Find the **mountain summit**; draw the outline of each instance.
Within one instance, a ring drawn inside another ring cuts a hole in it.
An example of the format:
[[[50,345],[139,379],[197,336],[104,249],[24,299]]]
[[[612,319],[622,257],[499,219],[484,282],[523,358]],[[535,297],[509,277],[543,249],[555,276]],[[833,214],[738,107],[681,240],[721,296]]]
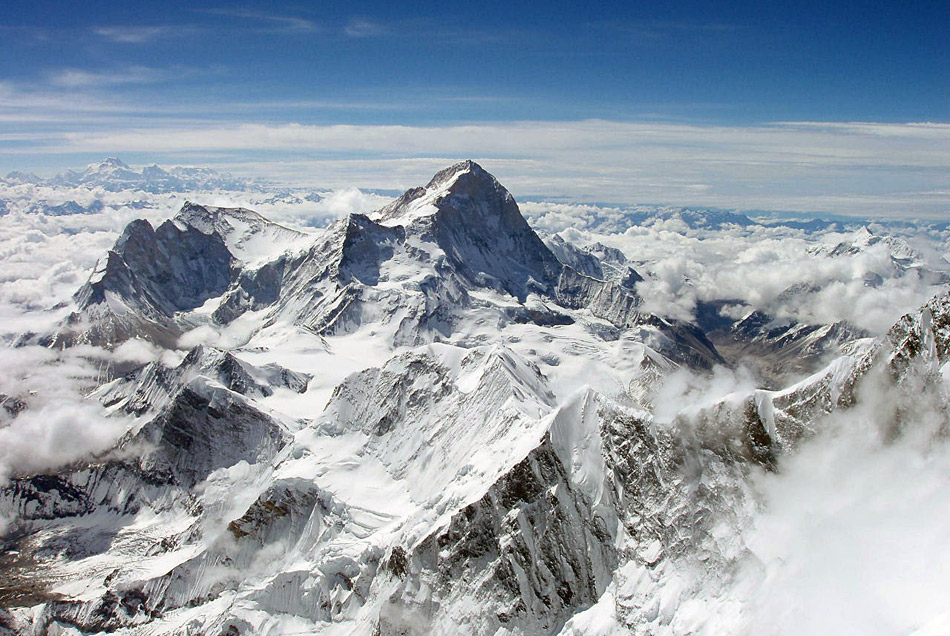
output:
[[[464,160],[437,172],[425,186],[410,189],[390,204],[378,211],[372,216],[382,224],[405,224],[413,219],[435,213],[440,208],[437,204],[441,199],[454,195],[469,197],[489,204],[492,210],[499,213],[507,212],[509,217],[515,214],[521,216],[513,197],[493,176],[472,160]]]
[[[474,284],[498,287],[523,301],[530,292],[552,293],[563,266],[524,219],[513,196],[495,178],[474,161],[465,160],[438,172],[425,187],[412,189],[371,217],[383,225],[417,228],[416,233],[438,245],[454,268]]]

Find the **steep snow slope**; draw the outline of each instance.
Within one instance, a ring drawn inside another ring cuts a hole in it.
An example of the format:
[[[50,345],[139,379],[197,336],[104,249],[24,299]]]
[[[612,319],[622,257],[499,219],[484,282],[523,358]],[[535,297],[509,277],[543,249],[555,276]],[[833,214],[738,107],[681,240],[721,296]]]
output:
[[[633,463],[640,476],[638,494],[649,483],[660,485],[659,506],[643,500],[622,507],[627,513],[648,510],[651,516],[634,515],[633,535],[658,514],[659,540],[646,546],[641,539],[629,548],[640,551],[615,571],[614,578],[597,604],[571,618],[562,634],[758,634],[804,634],[833,627],[843,633],[924,633],[943,623],[946,601],[929,595],[928,575],[943,582],[948,572],[942,565],[930,570],[935,550],[942,560],[947,548],[939,538],[924,550],[907,549],[882,541],[882,533],[926,539],[928,531],[911,525],[908,496],[928,499],[924,492],[947,477],[948,391],[946,380],[950,296],[942,295],[897,323],[886,336],[860,346],[819,373],[781,391],[734,395],[700,411],[685,411],[676,418],[673,439],[668,428],[652,428],[650,451],[667,459]],[[769,453],[750,465],[734,461],[743,455],[713,439],[729,429],[728,423],[744,423]],[[815,540],[836,546],[825,552],[820,545],[794,543],[792,550],[816,550],[816,555],[788,552],[783,542],[809,535],[809,530],[780,524],[816,522],[825,524],[814,531]],[[878,496],[851,502],[856,484],[847,482],[849,471],[858,480],[870,480]],[[853,579],[853,588],[843,592],[834,589],[845,576],[839,568],[860,568],[871,582]],[[913,594],[919,601],[918,611],[902,612],[903,602],[880,592],[890,585],[895,593]],[[928,485],[921,489],[900,476],[909,460],[917,466]],[[921,580],[890,583],[908,567],[921,568]],[[808,509],[796,511],[797,501],[774,501],[777,483],[780,496],[800,497]],[[634,429],[625,429],[620,443],[642,446]],[[801,589],[813,586],[834,605],[827,606]],[[714,454],[682,454],[697,442]],[[857,520],[840,516],[841,508],[857,505]],[[756,466],[790,472],[795,480],[765,472]],[[884,559],[864,551],[875,549],[900,556]],[[830,473],[842,481],[824,485],[819,482]],[[893,623],[881,625],[874,616],[891,615]],[[656,471],[644,482],[644,464]],[[818,479],[808,482],[802,471],[815,472]],[[691,492],[668,496],[679,487],[689,488]],[[829,470],[829,462],[843,462],[843,467]],[[899,509],[906,519],[890,518]],[[945,493],[932,501],[946,502]],[[687,515],[675,521],[668,515]],[[771,513],[766,506],[785,510]]]

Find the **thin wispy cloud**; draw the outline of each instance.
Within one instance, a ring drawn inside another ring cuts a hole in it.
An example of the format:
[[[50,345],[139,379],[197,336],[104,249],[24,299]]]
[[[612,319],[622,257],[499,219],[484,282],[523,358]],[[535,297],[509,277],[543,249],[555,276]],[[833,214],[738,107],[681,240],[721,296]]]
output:
[[[264,110],[328,110],[332,111],[343,110],[394,112],[419,111],[439,108],[446,104],[494,104],[517,101],[511,97],[488,95],[445,94],[437,89],[420,94],[387,99],[353,99],[349,100],[317,99],[219,103],[216,107],[219,112],[258,112]]]
[[[346,36],[354,38],[365,38],[382,36],[390,34],[390,28],[385,24],[365,18],[353,18],[343,27],[343,32]]]
[[[742,25],[725,22],[696,22],[674,21],[647,21],[635,22],[613,21],[592,22],[592,26],[623,31],[642,33],[724,33],[738,31],[744,29]]]
[[[140,66],[133,66],[120,69],[104,71],[92,71],[81,69],[68,68],[49,73],[49,83],[55,86],[67,88],[79,88],[103,86],[111,86],[127,84],[147,84],[163,82],[175,78],[180,78],[182,73],[188,73],[189,71],[178,69],[174,70],[162,69]]]
[[[114,147],[123,150],[221,149],[326,150],[337,148],[375,152],[428,152],[441,146],[449,153],[469,148],[480,153],[489,153],[492,148],[504,153],[532,152],[599,152],[610,149],[667,148],[671,159],[679,160],[678,147],[689,153],[704,149],[703,162],[725,164],[737,162],[756,165],[789,164],[808,166],[889,166],[946,167],[950,161],[950,125],[918,123],[904,124],[877,124],[825,123],[818,129],[793,123],[752,126],[711,126],[590,120],[573,122],[521,122],[439,126],[334,125],[326,126],[291,124],[276,125],[248,124],[199,130],[119,131],[100,133],[73,133],[66,137],[94,148]],[[919,140],[920,144],[889,147],[888,139]]]
[[[150,43],[158,40],[192,35],[199,30],[196,25],[156,25],[148,26],[116,25],[96,27],[92,30],[94,34],[104,39],[115,43],[128,44],[141,44]]]
[[[725,22],[651,21],[630,22],[626,21],[601,21],[588,24],[590,28],[599,33],[610,32],[621,35],[628,43],[649,43],[672,42],[682,38],[699,39],[706,40],[734,35],[743,31],[745,27],[741,25]]]
[[[353,16],[344,22],[335,26],[331,32],[353,40],[371,40],[375,38],[386,38],[404,41],[417,41],[450,43],[454,45],[487,45],[499,41],[517,42],[520,46],[545,44],[554,47],[558,41],[549,34],[544,34],[539,30],[513,25],[484,28],[446,18],[437,19],[425,17],[399,18],[381,20],[365,16]]]
[[[17,122],[31,121],[41,118],[61,126],[68,121],[75,121],[71,114],[76,112],[123,114],[133,111],[135,107],[116,99],[108,99],[86,94],[74,92],[68,97],[64,94],[65,90],[25,88],[10,82],[0,82],[0,112],[8,121]]]
[[[278,31],[304,33],[316,31],[319,26],[313,21],[303,17],[245,9],[231,9],[219,8],[217,9],[195,9],[195,11],[211,15],[235,18],[269,24],[269,29]]]
[[[17,39],[35,44],[44,43],[52,40],[52,35],[49,29],[42,27],[20,25],[0,24],[0,36],[9,42]]]

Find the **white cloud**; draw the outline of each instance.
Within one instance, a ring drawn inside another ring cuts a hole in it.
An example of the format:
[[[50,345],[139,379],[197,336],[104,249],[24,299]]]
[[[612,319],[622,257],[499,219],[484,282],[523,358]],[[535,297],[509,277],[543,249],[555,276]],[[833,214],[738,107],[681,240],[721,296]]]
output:
[[[950,159],[945,145],[950,141],[950,124],[866,124],[860,127],[850,124],[827,124],[822,127],[786,124],[740,127],[618,122],[591,120],[572,122],[524,122],[431,127],[375,125],[370,126],[342,125],[319,126],[295,124],[272,125],[246,124],[222,127],[155,131],[135,130],[80,133],[66,136],[67,142],[93,151],[107,147],[123,150],[219,150],[224,149],[319,150],[420,153],[442,148],[440,154],[456,155],[466,151],[479,156],[529,153],[543,156],[580,151],[586,159],[604,151],[634,154],[634,150],[652,149],[651,158],[669,161],[698,152],[700,161],[708,165],[740,164],[751,166],[785,165],[812,166],[896,166],[945,167]],[[889,148],[887,140],[894,138],[921,143],[917,147]]]
[[[615,229],[628,226],[623,209],[527,202],[521,206],[534,226],[549,232],[561,232],[566,239],[581,244],[599,242],[621,249],[647,279],[636,286],[643,298],[645,311],[682,320],[692,318],[697,301],[736,300],[734,311],[760,309],[778,318],[791,318],[807,324],[829,324],[843,319],[874,334],[882,333],[905,312],[920,305],[946,288],[938,273],[950,271],[947,231],[872,225],[872,230],[882,236],[890,235],[917,250],[918,263],[906,271],[893,260],[885,243],[865,246],[855,254],[827,255],[837,243],[857,240],[852,233],[829,232],[814,234],[786,227],[736,226],[708,229],[691,229],[677,218],[633,226],[620,233]],[[813,253],[820,246],[825,246],[827,253]],[[798,292],[785,293],[795,286]]]
[[[258,30],[269,31],[309,33],[317,30],[317,25],[311,20],[301,17],[247,9],[196,9],[196,11],[213,15],[224,16],[243,19],[258,25],[269,23],[270,27],[259,28]]]
[[[938,433],[947,417],[932,386],[906,386],[899,390],[882,378],[874,378],[859,395],[856,406],[817,424],[827,431],[781,462],[777,473],[759,476],[758,485],[762,494],[763,514],[746,538],[757,562],[753,569],[766,575],[749,605],[751,622],[760,631],[780,636],[816,633],[851,633],[871,636],[914,633],[931,622],[949,618],[945,592],[950,586],[950,550],[946,541],[950,528],[950,455],[945,436]],[[904,433],[895,437],[898,426]]]
[[[140,84],[153,83],[170,79],[174,77],[165,71],[148,67],[137,66],[111,71],[98,72],[79,69],[63,69],[50,74],[50,82],[54,85],[69,88],[123,84]]]
[[[190,26],[176,25],[164,25],[144,26],[124,25],[122,26],[104,26],[93,29],[93,33],[103,38],[113,42],[127,44],[140,44],[170,37],[181,37],[195,33],[195,28]]]
[[[133,338],[124,342],[114,349],[112,353],[112,359],[119,363],[131,363],[140,365],[161,360],[164,352],[164,350],[145,340],[138,338]]]
[[[784,123],[753,126],[716,126],[591,120],[568,122],[525,122],[435,126],[252,124],[182,126],[173,122],[146,128],[122,127],[98,130],[52,132],[32,140],[29,151],[48,153],[227,153],[237,158],[262,150],[286,155],[280,161],[244,163],[248,173],[277,175],[309,185],[398,187],[420,183],[438,166],[463,156],[479,159],[519,196],[561,196],[577,200],[669,203],[759,209],[821,210],[854,214],[939,214],[947,211],[947,200],[931,194],[950,188],[950,124],[806,124]],[[293,159],[300,154],[334,157],[343,154],[356,155],[359,159]]]
[[[352,18],[346,25],[343,31],[346,36],[356,38],[376,37],[389,33],[389,28],[385,25],[375,21],[363,18]]]
[[[635,568],[618,576],[616,598],[624,598],[625,605],[663,607],[652,623],[658,632],[676,633],[799,636],[806,634],[858,634],[865,636],[944,634],[950,622],[945,590],[950,586],[950,489],[950,450],[946,436],[946,386],[928,374],[907,376],[904,386],[896,387],[885,369],[873,369],[858,388],[856,405],[812,422],[816,435],[788,454],[779,455],[773,471],[749,469],[745,503],[713,511],[709,517],[716,545],[732,562],[712,570],[674,557],[655,570]],[[754,386],[746,373],[718,369],[704,377],[681,370],[667,376],[657,395],[657,421],[689,426],[690,414],[737,391],[746,393]],[[609,633],[591,629],[584,633]]]
[[[63,352],[35,346],[13,348],[0,347],[0,393],[24,401],[29,407],[14,417],[0,410],[0,484],[13,475],[57,468],[110,448],[131,423],[124,417],[109,417],[100,403],[84,398],[85,392],[95,386],[103,367],[109,363],[109,353],[92,347],[77,347]]]

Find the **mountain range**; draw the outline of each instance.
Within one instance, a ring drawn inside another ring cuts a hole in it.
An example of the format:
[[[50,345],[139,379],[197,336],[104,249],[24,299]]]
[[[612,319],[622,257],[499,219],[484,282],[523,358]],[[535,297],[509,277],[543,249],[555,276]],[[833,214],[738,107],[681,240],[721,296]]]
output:
[[[759,312],[729,320],[714,306],[700,307],[695,321],[650,314],[636,286],[645,277],[621,251],[602,245],[575,246],[560,236],[543,238],[529,225],[511,194],[480,165],[463,160],[369,215],[351,214],[315,234],[275,224],[251,210],[187,203],[167,222],[132,221],[74,296],[74,310],[53,331],[24,334],[18,343],[60,350],[117,349],[133,341],[180,357],[110,364],[87,396],[126,427],[109,450],[55,469],[14,474],[0,492],[0,514],[11,519],[0,558],[0,633],[255,634],[756,634],[754,619],[729,601],[751,560],[744,532],[759,505],[753,482],[821,433],[829,418],[855,408],[862,394],[886,386],[897,395],[890,434],[947,435],[946,423],[922,432],[905,410],[922,401],[947,411],[943,376],[950,357],[950,296],[945,294],[910,312],[878,339],[844,323],[816,325],[785,324]],[[809,374],[786,386],[742,388],[708,402],[676,404],[664,392],[664,380],[684,372],[702,374],[732,362],[738,349],[772,366],[807,357]],[[29,395],[8,396],[12,420],[31,407]],[[112,165],[109,179],[124,180],[127,167]],[[753,588],[771,575],[752,567]],[[720,601],[730,611],[702,612]]]
[[[83,170],[68,170],[48,179],[44,179],[32,173],[16,171],[7,174],[1,181],[8,185],[19,185],[28,184],[58,187],[76,187],[99,188],[109,191],[133,190],[154,193],[220,190],[245,190],[259,187],[252,180],[237,178],[225,173],[220,173],[210,168],[176,167],[165,169],[153,164],[138,171],[117,158],[110,157],[101,161],[90,164]]]

